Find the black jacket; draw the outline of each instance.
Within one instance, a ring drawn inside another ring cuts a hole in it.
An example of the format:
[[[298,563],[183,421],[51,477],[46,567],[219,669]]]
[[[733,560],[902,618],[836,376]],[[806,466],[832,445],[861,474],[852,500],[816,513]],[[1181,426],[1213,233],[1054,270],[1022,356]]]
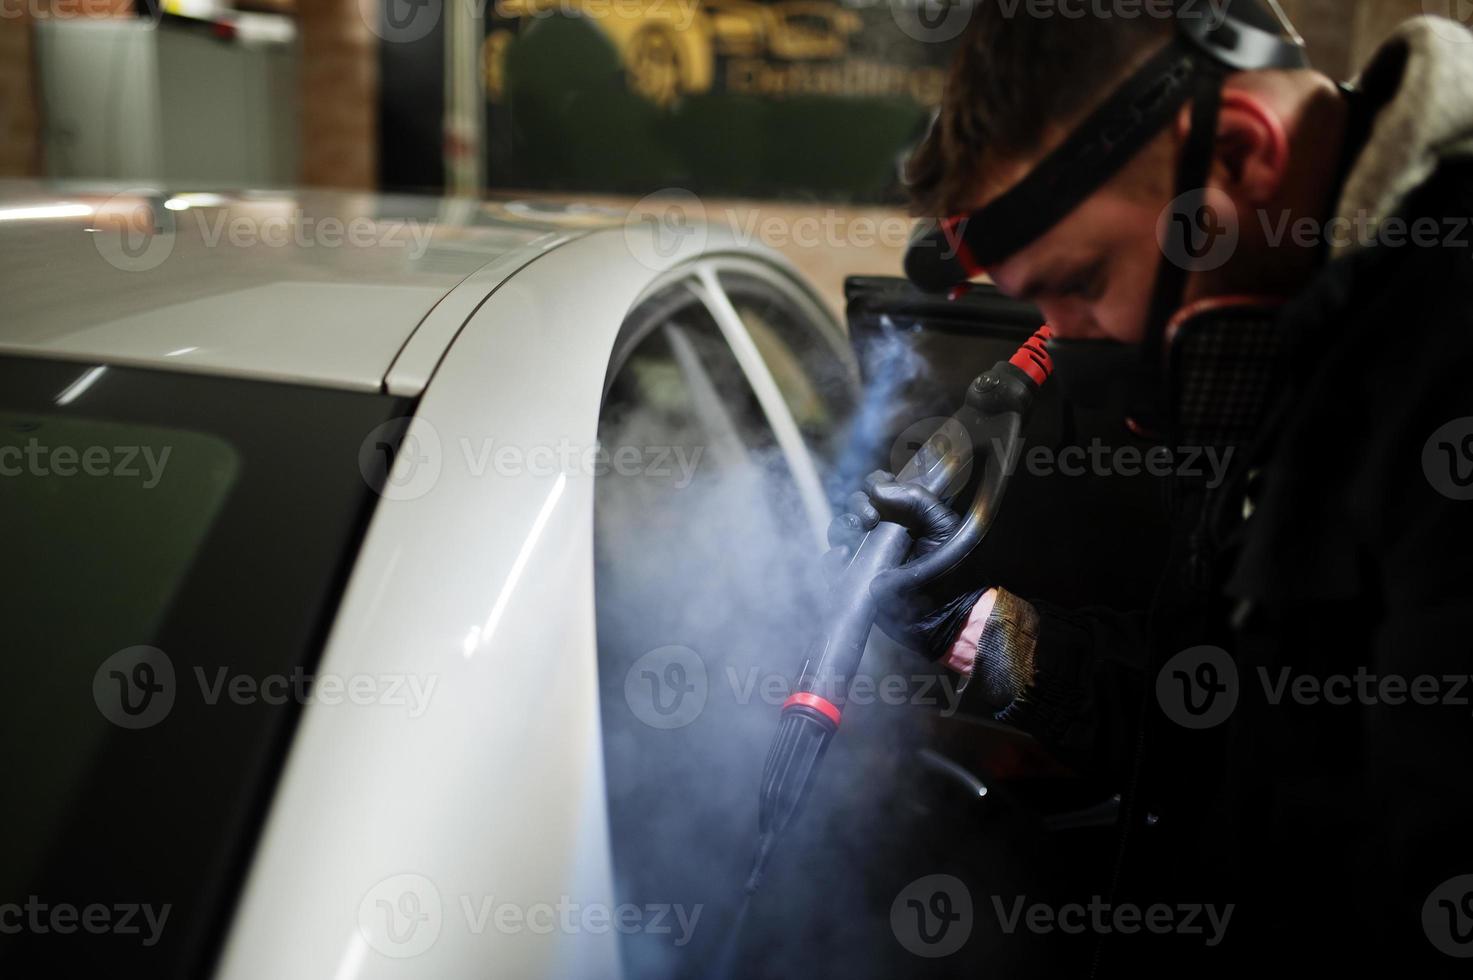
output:
[[[1000,714],[1085,771],[1110,774],[1126,791],[1114,904],[1233,905],[1222,943],[1209,946],[1201,934],[1112,933],[1103,943],[1099,975],[1155,976],[1170,966],[1201,975],[1243,975],[1244,970],[1395,966],[1404,976],[1473,976],[1473,933],[1473,423],[1473,229],[1473,163],[1449,162],[1405,201],[1401,217],[1437,221],[1438,246],[1374,244],[1329,264],[1277,317],[1281,368],[1255,442],[1241,446],[1230,482],[1218,489],[1179,485],[1174,502],[1174,542],[1155,606],[1146,617],[1040,606],[1034,690]],[[1225,719],[1213,723],[1209,706],[1235,700]],[[1182,714],[1185,696],[1202,715]]]

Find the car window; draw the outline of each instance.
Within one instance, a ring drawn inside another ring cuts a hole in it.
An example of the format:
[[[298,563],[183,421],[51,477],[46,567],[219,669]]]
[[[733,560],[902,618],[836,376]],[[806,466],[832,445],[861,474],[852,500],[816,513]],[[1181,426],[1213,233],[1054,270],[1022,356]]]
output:
[[[239,475],[240,457],[232,445],[209,434],[83,417],[0,410],[0,522],[5,542],[6,604],[20,616],[7,618],[8,650],[44,652],[48,655],[6,667],[33,682],[28,697],[15,699],[6,709],[5,731],[37,735],[63,727],[67,739],[47,752],[19,753],[7,767],[29,790],[31,805],[7,810],[7,834],[31,846],[6,850],[2,881],[8,894],[45,870],[46,853],[60,843],[53,838],[65,821],[67,800],[88,782],[88,766],[121,724],[148,725],[152,718],[150,692],[133,681],[145,671],[161,680],[173,669],[147,659],[98,667],[115,653],[150,643]],[[86,696],[96,693],[122,714],[114,722]],[[70,708],[61,727],[55,712],[62,705]]]
[[[771,731],[759,684],[791,673],[801,652],[792,648],[799,618],[819,600],[815,546],[795,484],[746,378],[708,311],[692,293],[677,288],[630,317],[638,338],[612,380],[600,427],[600,441],[611,459],[645,460],[644,470],[614,467],[597,478],[595,521],[597,627],[605,766],[618,901],[699,906],[718,919],[727,913],[745,868],[756,818],[754,785]],[[716,952],[723,930],[696,930],[691,943],[675,948],[669,936],[640,934],[621,937],[627,975],[653,978],[701,975]],[[664,470],[652,464],[669,447],[673,464]]]
[[[720,272],[718,279],[760,352],[812,452],[822,467],[831,471],[842,450],[845,425],[853,413],[857,399],[857,375],[845,340],[814,320],[814,316],[763,277],[747,272],[729,270]]]
[[[292,693],[309,680],[373,501],[372,435],[411,408],[404,399],[171,372],[0,357],[0,588],[6,613],[0,631],[7,699],[0,717],[0,743],[9,748],[0,796],[7,831],[0,845],[0,895],[107,908],[148,906],[163,919],[156,935],[90,930],[67,933],[0,930],[0,975],[31,975],[25,965],[45,963],[47,975],[114,974],[165,977],[202,975],[236,889],[301,704],[295,697],[266,698],[275,677]]]

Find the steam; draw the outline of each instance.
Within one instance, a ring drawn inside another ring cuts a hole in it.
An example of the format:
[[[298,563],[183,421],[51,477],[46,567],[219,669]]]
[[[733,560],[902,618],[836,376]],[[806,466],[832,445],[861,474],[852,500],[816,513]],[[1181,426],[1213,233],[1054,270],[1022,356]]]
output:
[[[919,322],[899,323],[886,314],[879,317],[879,333],[860,346],[861,375],[868,380],[849,426],[844,451],[840,457],[830,492],[832,498],[842,501],[877,465],[889,466],[889,439],[893,437],[898,408],[905,402],[903,395],[910,389],[927,381],[931,374],[927,363],[916,350],[915,342],[920,332]]]
[[[646,476],[604,475],[596,486],[597,593],[603,728],[618,902],[702,905],[700,924],[689,944],[677,947],[670,936],[643,932],[622,937],[626,976],[652,978],[810,974],[817,955],[827,972],[872,975],[882,957],[897,949],[888,923],[892,892],[867,896],[856,884],[870,873],[873,855],[916,817],[895,805],[926,736],[927,716],[950,703],[925,662],[876,636],[863,667],[868,676],[904,678],[908,699],[925,686],[934,702],[851,704],[800,824],[778,845],[768,882],[746,910],[742,893],[756,838],[759,777],[781,710],[823,609],[825,590],[798,491],[777,448],[762,441],[763,427],[714,354],[693,335],[668,343],[665,358],[632,359],[626,370],[639,395],[622,400],[617,384],[600,429],[604,448],[655,445],[706,449],[687,487]],[[828,480],[831,496],[842,500],[868,471],[886,462],[897,394],[925,379],[924,363],[913,347],[917,328],[887,320],[861,354],[868,379]]]

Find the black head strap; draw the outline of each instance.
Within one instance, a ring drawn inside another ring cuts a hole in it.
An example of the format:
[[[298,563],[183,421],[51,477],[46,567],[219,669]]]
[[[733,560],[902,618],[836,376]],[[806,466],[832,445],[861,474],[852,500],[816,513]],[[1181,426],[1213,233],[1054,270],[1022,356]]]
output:
[[[1165,236],[1189,235],[1192,221],[1176,222],[1169,220],[1174,214],[1194,218],[1207,206],[1207,186],[1215,153],[1218,121],[1222,103],[1222,85],[1227,69],[1209,63],[1200,71],[1194,81],[1191,129],[1179,159],[1175,185],[1179,193],[1166,226],[1159,231]],[[1169,256],[1187,256],[1186,246],[1170,247],[1175,244],[1163,241],[1163,261],[1159,262],[1142,352],[1148,363],[1156,367],[1164,354],[1166,326],[1181,305],[1189,270],[1186,261],[1172,261]]]
[[[1173,43],[1154,56],[1021,182],[974,215],[963,233],[973,260],[983,268],[1002,261],[1045,233],[1118,172],[1160,132],[1190,98],[1194,80],[1206,58]]]
[[[1296,69],[1309,67],[1309,60],[1302,40],[1274,0],[1256,4],[1229,0],[1224,13],[1214,13],[1206,3],[1187,3],[1177,12],[1177,27],[1181,36],[1204,51],[1225,68],[1236,71],[1275,69]]]
[[[1043,235],[1119,171],[1168,124],[1188,99],[1195,99],[1193,133],[1202,133],[1200,124],[1211,118],[1209,132],[1214,134],[1222,80],[1229,71],[1265,68],[1296,68],[1308,65],[1302,43],[1272,1],[1229,0],[1226,17],[1209,17],[1204,4],[1200,16],[1190,16],[1186,6],[1177,14],[1177,29],[1171,41],[1137,71],[1017,185],[982,209],[942,220],[921,222],[904,259],[907,276],[924,291],[941,292],[980,274]],[[1188,163],[1201,164],[1189,151],[1183,160],[1182,179]],[[1201,180],[1178,184],[1178,189],[1200,187],[1207,174]]]

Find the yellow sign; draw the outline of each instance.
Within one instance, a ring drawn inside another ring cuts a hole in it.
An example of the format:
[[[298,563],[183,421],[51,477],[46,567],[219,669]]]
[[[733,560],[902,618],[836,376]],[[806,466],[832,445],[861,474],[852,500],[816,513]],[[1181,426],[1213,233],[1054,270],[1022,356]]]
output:
[[[731,59],[725,78],[728,90],[778,96],[793,94],[905,94],[928,106],[939,96],[942,72],[935,68],[912,68],[871,61],[847,63],[851,37],[864,26],[858,13],[826,0],[787,0],[769,5],[745,0],[496,0],[493,9],[499,19],[522,22],[558,14],[578,17],[596,26],[617,51],[631,90],[658,106],[669,107],[683,95],[709,92],[714,85],[716,57]],[[504,97],[506,56],[516,32],[499,27],[487,36],[483,50],[483,68],[488,98],[497,103]]]

